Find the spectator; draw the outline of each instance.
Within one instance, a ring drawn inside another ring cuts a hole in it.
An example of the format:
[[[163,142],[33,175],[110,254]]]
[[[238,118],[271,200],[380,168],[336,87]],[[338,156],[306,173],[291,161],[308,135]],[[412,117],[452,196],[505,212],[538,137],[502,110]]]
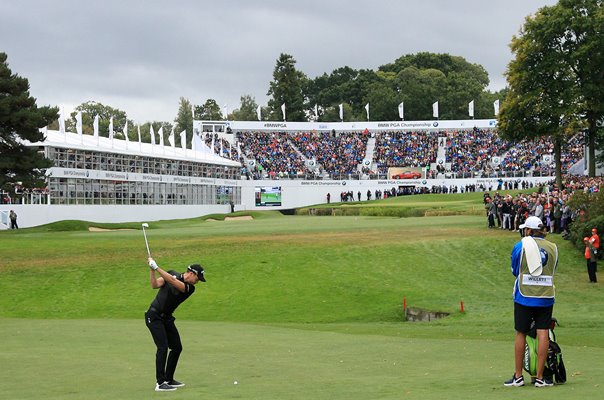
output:
[[[593,243],[589,237],[584,237],[585,251],[585,257],[587,264],[588,275],[590,283],[597,283],[597,278],[596,274],[597,270],[597,252],[595,247]]]
[[[17,215],[14,210],[10,210],[9,217],[11,224],[11,229],[18,229],[17,219]]]

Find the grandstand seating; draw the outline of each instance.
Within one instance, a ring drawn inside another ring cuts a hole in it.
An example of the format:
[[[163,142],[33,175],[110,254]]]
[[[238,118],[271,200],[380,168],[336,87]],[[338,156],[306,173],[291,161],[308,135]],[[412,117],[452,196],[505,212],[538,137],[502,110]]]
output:
[[[501,138],[496,129],[474,129],[463,130],[435,130],[366,132],[236,132],[234,145],[216,135],[214,139],[214,151],[224,157],[240,161],[243,168],[255,178],[309,178],[309,176],[337,179],[348,179],[365,175],[384,177],[390,167],[409,168],[431,166],[428,176],[432,178],[453,176],[458,177],[505,177],[524,176],[528,174],[553,175],[553,142],[548,138],[544,137],[514,143]],[[574,135],[564,148],[561,156],[563,173],[583,158],[582,135]],[[371,168],[367,168],[362,163],[367,153],[367,145],[370,137],[375,138]],[[439,138],[445,138],[444,151],[446,166],[434,168],[439,154]],[[213,139],[206,135],[205,141],[210,147]]]

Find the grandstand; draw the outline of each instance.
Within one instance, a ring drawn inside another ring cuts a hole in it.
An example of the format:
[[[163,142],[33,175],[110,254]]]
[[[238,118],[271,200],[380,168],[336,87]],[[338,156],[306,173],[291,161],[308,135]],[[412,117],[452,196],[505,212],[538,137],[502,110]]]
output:
[[[416,123],[420,128],[404,130],[392,122],[392,129],[384,130],[384,124],[378,124],[380,129],[366,127],[370,122],[361,126],[339,127],[348,129],[339,131],[331,126],[344,124],[321,124],[324,130],[319,130],[312,124],[294,123],[270,124],[262,129],[254,128],[253,123],[225,122],[221,133],[206,133],[206,142],[216,153],[234,160],[239,160],[247,178],[254,179],[390,179],[398,169],[418,169],[427,171],[425,177],[430,179],[471,178],[521,178],[533,176],[552,176],[554,172],[553,143],[545,137],[514,143],[505,140],[499,136],[493,120],[487,120],[486,124],[480,121],[449,121],[450,128],[442,127],[440,123],[424,124]],[[578,133],[562,151],[562,172],[566,173],[572,166],[583,160],[582,136]],[[220,150],[213,143],[220,143]]]
[[[100,222],[146,221],[192,217],[214,213],[229,213],[231,201],[237,210],[287,209],[325,202],[328,193],[335,199],[342,194],[373,193],[372,197],[429,192],[444,193],[468,190],[491,190],[504,187],[527,187],[553,179],[553,145],[544,138],[514,144],[499,138],[495,120],[319,123],[232,121],[194,121],[191,148],[158,145],[95,136],[47,131],[45,142],[28,144],[39,148],[54,164],[47,172],[47,187],[15,194],[3,193],[0,216],[17,207],[20,226],[27,227],[65,219],[77,219]],[[584,154],[580,136],[574,138],[562,154],[563,172],[580,162]],[[280,201],[257,201],[258,193],[269,193]],[[410,170],[411,179],[394,179],[393,175]],[[0,220],[0,228],[7,226]]]

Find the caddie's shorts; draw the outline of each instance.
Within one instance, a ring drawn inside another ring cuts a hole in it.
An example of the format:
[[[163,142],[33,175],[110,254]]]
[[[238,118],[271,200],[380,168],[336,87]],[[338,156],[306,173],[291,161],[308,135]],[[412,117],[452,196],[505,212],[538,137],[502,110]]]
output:
[[[549,329],[551,325],[553,306],[541,307],[530,307],[514,303],[514,314],[515,330],[519,332],[526,333],[530,331],[532,322],[535,321],[535,329]]]

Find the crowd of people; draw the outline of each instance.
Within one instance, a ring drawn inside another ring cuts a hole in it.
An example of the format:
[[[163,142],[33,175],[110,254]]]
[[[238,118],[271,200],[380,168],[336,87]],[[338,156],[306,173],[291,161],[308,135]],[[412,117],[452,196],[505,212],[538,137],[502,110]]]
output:
[[[365,156],[368,138],[368,133],[355,133],[345,132],[337,134],[330,132],[299,132],[288,135],[292,141],[307,159],[315,160],[319,167],[323,170],[329,173],[342,174],[349,174],[356,173]]]
[[[490,129],[474,129],[450,132],[447,139],[447,160],[451,160],[451,172],[471,172],[490,168],[491,159],[493,155],[498,155],[503,154],[509,150],[510,143],[502,139],[498,134],[496,130]]]
[[[297,177],[309,174],[327,174],[340,175],[361,173],[370,174],[386,174],[391,167],[416,168],[435,165],[441,156],[446,162],[428,171],[428,178],[435,178],[442,172],[467,175],[494,176],[497,172],[514,173],[528,172],[549,174],[554,164],[554,144],[549,138],[544,137],[513,143],[500,137],[496,129],[484,129],[474,128],[463,130],[367,132],[260,132],[237,132],[235,144],[231,144],[217,136],[206,135],[205,142],[209,147],[213,145],[214,152],[224,157],[241,162],[243,168],[256,177]],[[565,172],[583,157],[582,135],[577,134],[563,147],[561,155],[562,171]],[[372,169],[362,163],[366,156],[368,139],[375,136],[375,147],[373,151]],[[256,164],[252,169],[245,163],[252,159]]]
[[[402,131],[398,132],[383,132],[376,134],[376,145],[374,151],[374,160],[377,164],[379,172],[385,173],[389,167],[420,167],[428,165],[436,161],[438,146],[438,137],[443,135],[442,133],[427,131],[419,131],[405,132]]]
[[[564,178],[564,188],[559,188],[553,181],[530,193],[520,193],[514,196],[509,194],[503,195],[496,191],[492,196],[489,191],[484,193],[484,202],[488,226],[490,228],[499,228],[518,232],[521,225],[531,216],[535,216],[541,220],[548,233],[567,235],[570,226],[575,219],[581,214],[581,210],[572,209],[568,203],[573,194],[577,191],[593,193],[599,191],[604,183],[604,178],[600,177],[591,178],[582,176],[573,176],[569,175]]]
[[[296,176],[299,174],[304,174],[307,170],[304,159],[297,149],[291,144],[288,135],[268,132],[259,132],[241,133],[237,133],[237,140],[244,157],[256,161],[255,169],[252,173],[262,172],[263,171],[271,178],[287,176]]]

